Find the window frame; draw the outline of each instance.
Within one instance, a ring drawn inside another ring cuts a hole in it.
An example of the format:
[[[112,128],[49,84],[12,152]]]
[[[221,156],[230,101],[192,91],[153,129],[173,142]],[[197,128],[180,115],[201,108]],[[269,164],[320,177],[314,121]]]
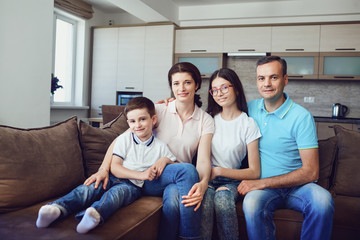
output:
[[[78,22],[77,20],[64,15],[64,14],[59,13],[58,11],[54,11],[53,26],[54,31],[53,32],[53,47],[52,68],[52,73],[56,74],[55,73],[55,65],[56,39],[56,35],[57,19],[67,22],[73,25],[73,29],[72,30],[73,34],[72,45],[72,65],[71,82],[71,86],[70,101],[65,101],[63,102],[55,101],[51,104],[54,105],[58,105],[73,106],[75,105],[76,89],[76,69],[77,55],[76,57],[77,49],[77,38],[78,26]]]

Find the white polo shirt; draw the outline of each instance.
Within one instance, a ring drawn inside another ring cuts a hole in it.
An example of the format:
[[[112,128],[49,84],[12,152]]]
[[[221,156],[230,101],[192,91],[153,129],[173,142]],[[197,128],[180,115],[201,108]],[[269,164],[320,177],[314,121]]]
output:
[[[128,169],[141,172],[147,169],[153,165],[159,158],[164,157],[168,157],[172,161],[176,160],[175,156],[171,153],[166,144],[161,141],[153,136],[144,142],[141,141],[135,134],[130,131],[128,131],[119,136],[116,140],[113,151],[113,154],[118,156],[123,159],[123,166]],[[130,180],[131,182],[140,187],[142,187],[144,181],[140,180]]]
[[[177,113],[175,105],[176,100],[172,102],[170,102],[167,107],[165,104],[155,104],[156,112],[158,120],[154,130],[156,137],[167,144],[170,150],[176,157],[178,162],[190,163],[196,152],[199,144],[200,137],[207,134],[214,134],[214,120],[210,115],[196,105],[193,114],[188,119],[183,122]]]

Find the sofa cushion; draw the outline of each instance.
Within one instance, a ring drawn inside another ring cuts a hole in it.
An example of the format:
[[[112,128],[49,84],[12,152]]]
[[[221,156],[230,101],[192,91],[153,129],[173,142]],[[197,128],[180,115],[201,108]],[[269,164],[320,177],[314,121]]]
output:
[[[358,132],[346,129],[338,125],[335,125],[334,128],[335,133],[338,138],[338,156],[335,167],[334,184],[332,190],[335,194],[356,197],[360,197],[360,156],[360,149],[359,145],[360,141],[360,133]]]
[[[331,184],[331,178],[333,173],[334,167],[334,163],[336,156],[337,148],[337,144],[338,140],[336,136],[323,140],[319,140],[319,178],[317,183],[321,186],[326,189],[329,189]]]
[[[19,209],[32,204],[65,194],[84,181],[84,174],[82,158],[77,125],[77,118],[73,117],[65,121],[52,126],[42,128],[30,129],[22,129],[5,126],[0,126],[0,212],[5,212]]]
[[[112,121],[100,128],[93,127],[86,123],[80,120],[79,122],[80,140],[84,162],[85,162],[85,171],[87,177],[98,171],[101,164],[108,148],[114,139],[126,130],[128,126],[125,115],[121,112],[120,115]]]

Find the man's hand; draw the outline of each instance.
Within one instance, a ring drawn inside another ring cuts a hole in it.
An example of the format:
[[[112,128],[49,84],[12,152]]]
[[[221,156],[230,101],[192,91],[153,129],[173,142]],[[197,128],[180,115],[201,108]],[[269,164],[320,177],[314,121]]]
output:
[[[257,190],[264,189],[264,188],[261,183],[261,180],[244,180],[238,185],[237,189],[239,193],[239,194],[244,196],[249,192],[255,190]]]
[[[100,169],[99,171],[93,174],[88,178],[85,180],[84,185],[88,186],[95,182],[95,189],[97,189],[100,183],[103,181],[103,189],[106,189],[107,183],[108,185],[109,177],[109,173],[104,169]]]

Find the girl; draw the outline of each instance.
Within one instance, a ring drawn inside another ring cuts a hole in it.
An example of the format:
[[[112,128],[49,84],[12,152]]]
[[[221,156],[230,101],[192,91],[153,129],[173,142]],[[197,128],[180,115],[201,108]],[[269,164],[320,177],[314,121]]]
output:
[[[260,132],[256,123],[253,119],[248,117],[247,110],[246,100],[242,85],[236,73],[232,69],[223,68],[214,72],[210,79],[208,105],[208,112],[214,117],[215,125],[215,132],[212,140],[211,149],[211,161],[212,167],[209,185],[203,201],[201,230],[203,239],[211,239],[214,216],[215,212],[219,239],[239,239],[238,223],[235,205],[239,198],[237,187],[242,179],[255,179],[260,177],[260,164],[258,146],[258,140],[261,136]],[[247,153],[249,167],[245,169],[239,169]]]

